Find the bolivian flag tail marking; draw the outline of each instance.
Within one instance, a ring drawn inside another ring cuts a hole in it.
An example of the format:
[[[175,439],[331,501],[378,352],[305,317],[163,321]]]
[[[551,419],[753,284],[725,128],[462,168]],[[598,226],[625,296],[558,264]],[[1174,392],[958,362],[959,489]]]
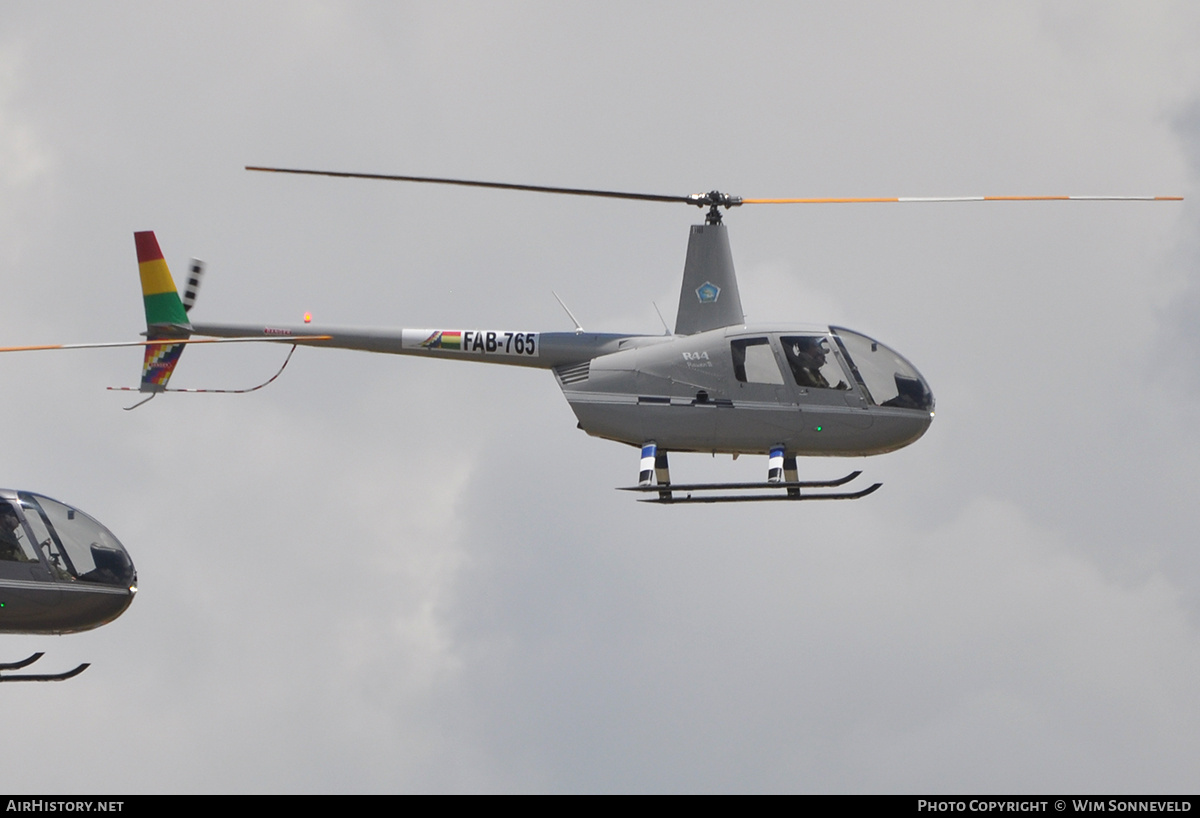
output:
[[[419,345],[423,348],[432,349],[442,349],[462,351],[462,331],[435,331],[424,341]]]
[[[147,322],[148,327],[155,324],[187,324],[188,320],[171,275],[153,231],[135,232],[135,240]]]

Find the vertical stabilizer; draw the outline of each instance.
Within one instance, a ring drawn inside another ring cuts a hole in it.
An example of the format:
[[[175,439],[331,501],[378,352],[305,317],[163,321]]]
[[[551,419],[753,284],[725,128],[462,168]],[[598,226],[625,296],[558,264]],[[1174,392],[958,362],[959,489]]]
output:
[[[146,231],[134,233],[146,317],[148,338],[186,338],[189,334],[188,318],[154,233]],[[183,344],[165,344],[161,345],[147,345],[145,349],[140,391],[157,392],[165,389],[184,348]]]
[[[172,277],[154,233],[150,231],[134,233],[147,325],[149,329],[158,324],[168,324],[187,325],[187,316]]]
[[[745,323],[727,233],[724,224],[692,225],[688,246],[675,330],[676,335],[688,335],[712,329]]]

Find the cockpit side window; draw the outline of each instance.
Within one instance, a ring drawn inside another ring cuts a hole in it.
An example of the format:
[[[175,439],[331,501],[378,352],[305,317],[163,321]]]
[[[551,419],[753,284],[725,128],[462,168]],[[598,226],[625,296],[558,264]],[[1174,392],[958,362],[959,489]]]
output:
[[[737,339],[731,341],[731,352],[735,376],[738,381],[744,383],[782,385],[783,379],[771,348],[768,337]]]
[[[780,339],[795,382],[799,387],[848,390],[849,386],[834,356],[830,352],[828,340],[821,336],[784,336]]]
[[[26,528],[22,525],[15,509],[6,501],[0,500],[0,561],[24,563],[38,563],[39,561],[34,551]]]
[[[26,522],[34,536],[34,542],[56,578],[63,580],[74,580],[69,558],[66,554],[61,543],[53,533],[41,509],[30,495],[22,493],[20,496]]]

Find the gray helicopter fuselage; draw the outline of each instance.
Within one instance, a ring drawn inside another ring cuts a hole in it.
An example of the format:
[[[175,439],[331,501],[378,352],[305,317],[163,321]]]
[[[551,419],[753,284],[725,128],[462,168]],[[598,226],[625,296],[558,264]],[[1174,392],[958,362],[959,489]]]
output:
[[[641,344],[591,360],[588,365],[555,369],[564,392],[583,429],[591,435],[637,445],[647,440],[674,451],[764,454],[780,445],[790,454],[805,456],[849,456],[879,454],[900,448],[920,438],[931,423],[933,400],[926,384],[919,380],[922,397],[908,406],[880,405],[896,396],[889,393],[878,403],[852,366],[838,336],[828,327],[786,327],[777,325],[728,327]],[[799,346],[826,351],[823,369],[802,366],[788,350]],[[912,378],[916,371],[908,367],[900,377]]]
[[[810,325],[728,326],[687,335],[638,335],[450,329],[354,330],[318,327],[194,324],[189,332],[215,337],[281,336],[280,342],[317,346],[552,369],[583,430],[594,436],[639,446],[649,440],[674,451],[762,454],[781,444],[791,455],[860,456],[893,451],[919,439],[930,425],[934,402],[927,383],[906,360],[878,342],[845,329]],[[288,336],[324,336],[323,340],[293,341]],[[823,362],[814,368],[814,354]]]

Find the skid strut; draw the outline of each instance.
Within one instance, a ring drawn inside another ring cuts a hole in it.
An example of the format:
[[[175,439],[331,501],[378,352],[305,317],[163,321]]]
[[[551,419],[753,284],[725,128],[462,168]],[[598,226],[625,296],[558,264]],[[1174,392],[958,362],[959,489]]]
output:
[[[794,483],[798,483],[798,471],[796,457],[793,455],[789,456],[785,456],[783,462],[784,482]],[[790,499],[800,499],[800,491],[798,486],[786,489],[787,495]]]
[[[643,445],[641,452],[641,458],[638,485],[635,489],[643,491],[659,491],[659,502],[671,502],[672,497],[667,450],[661,449],[652,441]]]
[[[638,485],[639,487],[652,486],[654,478],[654,469],[656,462],[657,445],[652,442],[642,445]]]
[[[88,668],[91,663],[84,663],[71,670],[56,674],[17,674],[7,673],[3,671],[19,670],[32,664],[41,658],[45,653],[37,652],[26,659],[18,662],[8,663],[0,663],[0,682],[12,682],[27,681],[34,682],[63,681],[78,675]]]
[[[782,446],[776,446],[771,449],[769,453],[767,483],[778,483],[783,482],[784,450]]]

